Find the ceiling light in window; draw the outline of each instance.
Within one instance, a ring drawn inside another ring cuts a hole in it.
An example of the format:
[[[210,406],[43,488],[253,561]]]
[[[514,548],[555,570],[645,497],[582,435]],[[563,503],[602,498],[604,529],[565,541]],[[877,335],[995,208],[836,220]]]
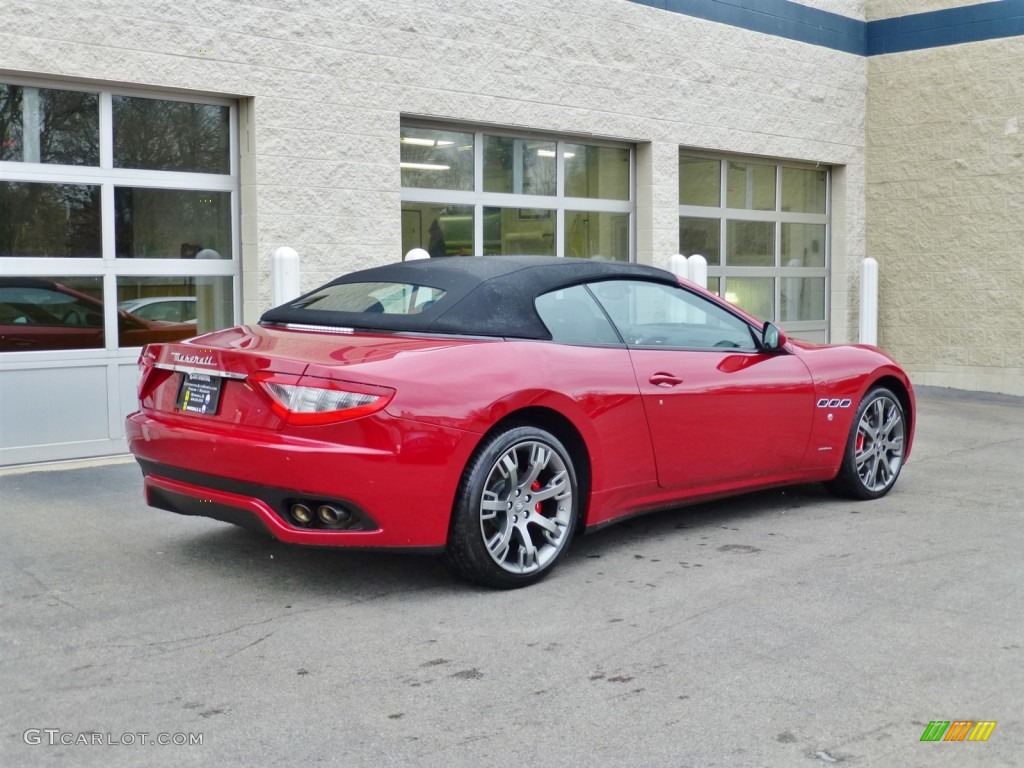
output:
[[[416,137],[401,137],[401,143],[412,145],[430,147],[440,147],[453,145],[455,142],[446,140],[438,140]]]
[[[556,152],[552,150],[542,149],[538,149],[536,154],[540,157],[547,157],[552,158],[556,156]],[[565,158],[571,158],[575,156],[575,153],[571,152],[565,152],[564,155]]]
[[[426,170],[445,171],[450,169],[449,165],[427,163],[407,162],[400,162],[400,169],[417,170]]]

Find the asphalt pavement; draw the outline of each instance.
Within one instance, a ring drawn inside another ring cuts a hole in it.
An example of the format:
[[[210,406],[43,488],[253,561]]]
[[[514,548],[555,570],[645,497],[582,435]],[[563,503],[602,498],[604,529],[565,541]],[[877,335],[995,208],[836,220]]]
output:
[[[292,548],[227,524],[149,509],[142,500],[140,471],[128,460],[0,473],[0,766],[473,766],[859,766],[1019,766],[1024,764],[1024,399],[928,389],[919,393],[920,419],[914,453],[893,493],[876,502],[837,501],[815,485],[768,492],[641,517],[579,539],[551,578],[524,591],[494,592],[458,582],[432,557]],[[996,721],[987,741],[920,741],[931,721]]]

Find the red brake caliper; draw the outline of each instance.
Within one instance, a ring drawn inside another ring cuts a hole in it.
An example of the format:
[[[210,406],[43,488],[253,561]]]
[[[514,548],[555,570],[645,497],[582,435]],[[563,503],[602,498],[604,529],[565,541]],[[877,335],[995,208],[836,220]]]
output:
[[[864,437],[863,433],[858,433],[856,441],[856,452],[862,452],[864,447]]]
[[[531,489],[534,493],[541,489],[541,485],[539,481],[535,480],[531,485]],[[539,514],[541,511],[541,503],[537,502],[535,505],[535,512]]]

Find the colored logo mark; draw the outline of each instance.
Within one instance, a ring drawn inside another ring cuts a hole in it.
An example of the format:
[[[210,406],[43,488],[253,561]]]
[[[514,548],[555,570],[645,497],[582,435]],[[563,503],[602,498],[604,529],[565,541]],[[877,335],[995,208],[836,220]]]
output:
[[[997,721],[930,721],[919,741],[987,741],[997,724]]]

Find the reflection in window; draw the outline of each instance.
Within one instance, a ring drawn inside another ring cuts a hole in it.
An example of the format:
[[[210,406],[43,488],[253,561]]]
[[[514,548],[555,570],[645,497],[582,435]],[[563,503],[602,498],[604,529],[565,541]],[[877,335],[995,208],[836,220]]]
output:
[[[122,168],[226,174],[230,172],[230,139],[229,108],[224,106],[114,95],[113,99],[114,167]]]
[[[35,351],[104,348],[104,321],[102,295],[103,277],[70,277],[50,278],[22,277],[0,277],[0,351]]]
[[[728,220],[727,225],[727,250],[726,265],[731,266],[775,266],[774,254],[775,250],[774,234],[775,226],[773,222],[746,221]]]
[[[101,257],[100,187],[96,185],[50,184],[31,182],[12,182],[0,181],[0,256],[33,257]]]
[[[704,257],[709,265],[720,265],[720,220],[714,219],[687,217],[680,217],[680,253],[685,256],[700,255]]]
[[[717,207],[721,205],[721,161],[717,159],[698,158],[680,155],[679,162],[679,178],[680,204],[685,205],[706,206]]]
[[[727,191],[726,204],[728,208],[754,210],[775,210],[776,192],[775,178],[776,166],[729,161],[727,173]]]
[[[588,211],[566,211],[565,216],[566,239],[565,255],[570,257],[593,258],[621,261],[628,261],[628,240],[629,214]]]
[[[618,336],[590,293],[582,286],[575,286],[567,289],[557,290],[541,296],[535,300],[535,306],[539,315],[551,334],[553,341],[571,344],[620,344]]]
[[[781,266],[794,267],[823,267],[825,263],[824,252],[825,234],[826,228],[824,224],[781,223]]]
[[[198,334],[229,327],[234,324],[233,278],[225,276],[178,276],[148,277],[118,276],[117,281],[119,347],[130,347],[150,342],[146,339],[166,341],[194,336]]]
[[[431,257],[473,255],[474,220],[473,205],[459,205],[404,202],[402,208],[402,253],[407,254],[411,249],[418,248],[426,250]]]
[[[780,167],[781,196],[781,211],[816,213],[826,213],[827,175],[826,170]]]
[[[590,283],[590,289],[613,321],[628,345],[636,347],[718,349],[731,348],[754,349],[754,343],[750,329],[746,322],[705,298],[680,288],[659,283],[628,280],[613,280]]]
[[[484,255],[555,255],[555,211],[548,209],[528,209],[484,207]]]
[[[402,126],[401,130],[400,153],[401,185],[407,187],[453,190],[472,190],[474,185],[474,167],[473,134],[460,132]]]
[[[483,164],[484,170],[484,191],[491,192],[542,195],[556,195],[556,144],[552,141],[535,140],[485,135]]]
[[[117,187],[115,191],[116,255],[122,258],[196,258],[232,259],[230,192],[220,192]]]
[[[819,321],[825,319],[825,278],[816,278],[785,277],[780,279],[780,317],[783,322],[804,321]]]
[[[630,188],[629,178],[630,168],[630,151],[625,148],[594,146],[575,144],[566,144],[564,153],[565,175],[565,195],[569,197],[597,198],[615,200],[628,200]]]
[[[725,281],[725,299],[757,317],[763,319],[770,319],[775,317],[774,308],[774,278],[746,277],[740,277],[728,276]]]
[[[94,93],[49,89],[0,84],[0,161],[99,166],[98,94]]]

